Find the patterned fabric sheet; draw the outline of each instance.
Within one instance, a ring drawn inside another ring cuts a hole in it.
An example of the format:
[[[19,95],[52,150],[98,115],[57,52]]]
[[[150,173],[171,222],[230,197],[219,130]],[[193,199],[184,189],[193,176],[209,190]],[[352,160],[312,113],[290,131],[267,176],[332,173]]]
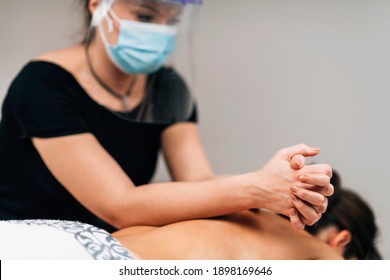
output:
[[[134,255],[125,248],[111,235],[107,231],[85,223],[71,221],[51,220],[9,220],[5,221],[0,221],[0,259],[45,259],[50,260],[54,259],[73,260],[89,259],[96,260],[130,260],[135,259]]]

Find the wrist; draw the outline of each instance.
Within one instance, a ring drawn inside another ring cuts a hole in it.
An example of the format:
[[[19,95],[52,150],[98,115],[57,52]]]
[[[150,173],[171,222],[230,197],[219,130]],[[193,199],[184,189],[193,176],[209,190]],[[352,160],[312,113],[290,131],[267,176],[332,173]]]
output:
[[[250,208],[266,208],[266,201],[267,193],[266,189],[262,183],[263,182],[262,175],[260,172],[252,172],[244,175],[246,179],[245,180],[246,183],[243,192],[247,194],[250,199],[249,200]]]
[[[252,173],[251,174],[253,185],[256,190],[256,194],[257,198],[256,201],[257,205],[256,208],[264,208],[277,213],[282,214],[286,214],[284,207],[286,202],[286,198],[270,183],[270,175],[265,172],[265,171],[261,169],[257,171]]]

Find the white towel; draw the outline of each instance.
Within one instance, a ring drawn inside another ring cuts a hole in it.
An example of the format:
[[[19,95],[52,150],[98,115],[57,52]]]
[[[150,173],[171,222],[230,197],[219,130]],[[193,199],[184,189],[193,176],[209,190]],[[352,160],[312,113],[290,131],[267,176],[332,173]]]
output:
[[[7,260],[89,260],[94,259],[99,260],[124,260],[133,259],[132,254],[127,250],[114,238],[105,230],[83,223],[70,221],[48,220],[13,220],[9,221],[0,221],[0,259]]]

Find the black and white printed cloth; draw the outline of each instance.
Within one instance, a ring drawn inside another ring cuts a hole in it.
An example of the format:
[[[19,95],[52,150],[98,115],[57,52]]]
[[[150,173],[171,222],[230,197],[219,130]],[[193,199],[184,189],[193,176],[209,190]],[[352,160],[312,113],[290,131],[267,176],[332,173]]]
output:
[[[118,242],[114,237],[104,230],[88,224],[72,221],[50,220],[10,220],[6,221],[0,221],[0,259],[7,260],[93,260],[130,260],[135,258],[131,253]]]

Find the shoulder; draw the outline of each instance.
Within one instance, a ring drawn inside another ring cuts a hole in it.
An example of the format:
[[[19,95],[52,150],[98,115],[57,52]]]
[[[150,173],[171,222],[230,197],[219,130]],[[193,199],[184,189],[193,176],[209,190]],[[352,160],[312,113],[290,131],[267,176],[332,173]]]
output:
[[[84,50],[83,45],[77,45],[71,47],[57,50],[41,54],[33,59],[32,61],[41,62],[46,62],[54,64],[60,67],[73,74],[79,69],[82,62],[84,58]]]
[[[11,85],[10,91],[12,94],[28,92],[34,91],[34,94],[44,93],[47,88],[53,89],[56,85],[59,89],[65,85],[69,85],[70,80],[74,80],[74,72],[80,62],[79,56],[82,51],[80,46],[73,47],[45,53],[34,58],[26,64],[18,74]]]
[[[154,113],[165,117],[163,118],[170,120],[174,123],[185,121],[197,122],[196,101],[190,90],[188,84],[183,77],[173,68],[164,67],[157,72],[151,75],[148,82],[155,93],[153,96],[153,100],[157,107],[165,109]],[[163,105],[159,107],[157,105]]]
[[[188,86],[183,76],[178,73],[174,68],[164,67],[149,77],[150,82],[154,83],[154,89],[166,95],[167,94],[177,96],[189,95],[190,91]]]
[[[44,61],[31,61],[26,64],[14,79],[7,93],[6,100],[27,100],[28,102],[32,102],[36,99],[47,97],[54,96],[54,93],[59,93],[65,90],[65,85],[69,85],[73,78],[72,75],[63,68],[56,64]]]
[[[62,81],[65,77],[70,78],[80,62],[79,55],[80,57],[80,46],[64,49],[63,49],[42,54],[30,60],[21,70],[16,76],[11,85],[11,89],[16,86],[28,87],[34,87],[35,83],[42,87],[41,81],[53,80]]]
[[[42,110],[47,107],[54,107],[63,104],[70,104],[79,103],[80,96],[78,93],[78,87],[77,82],[72,74],[55,60],[48,57],[50,56],[41,56],[48,59],[35,59],[27,63],[16,76],[12,82],[9,88],[3,104],[3,108],[4,112],[13,112],[15,113],[23,111]]]
[[[191,99],[191,92],[185,80],[176,70],[172,68],[165,67],[156,72],[152,77],[152,81],[154,84],[154,89],[159,93],[155,96],[164,100],[165,102],[170,101],[174,101],[175,104],[182,104],[188,102],[189,99]]]
[[[174,68],[170,67],[164,67],[152,75],[154,75],[157,81],[164,82],[169,82],[170,85],[180,86],[183,87],[187,87],[187,84],[183,76],[177,71]]]

